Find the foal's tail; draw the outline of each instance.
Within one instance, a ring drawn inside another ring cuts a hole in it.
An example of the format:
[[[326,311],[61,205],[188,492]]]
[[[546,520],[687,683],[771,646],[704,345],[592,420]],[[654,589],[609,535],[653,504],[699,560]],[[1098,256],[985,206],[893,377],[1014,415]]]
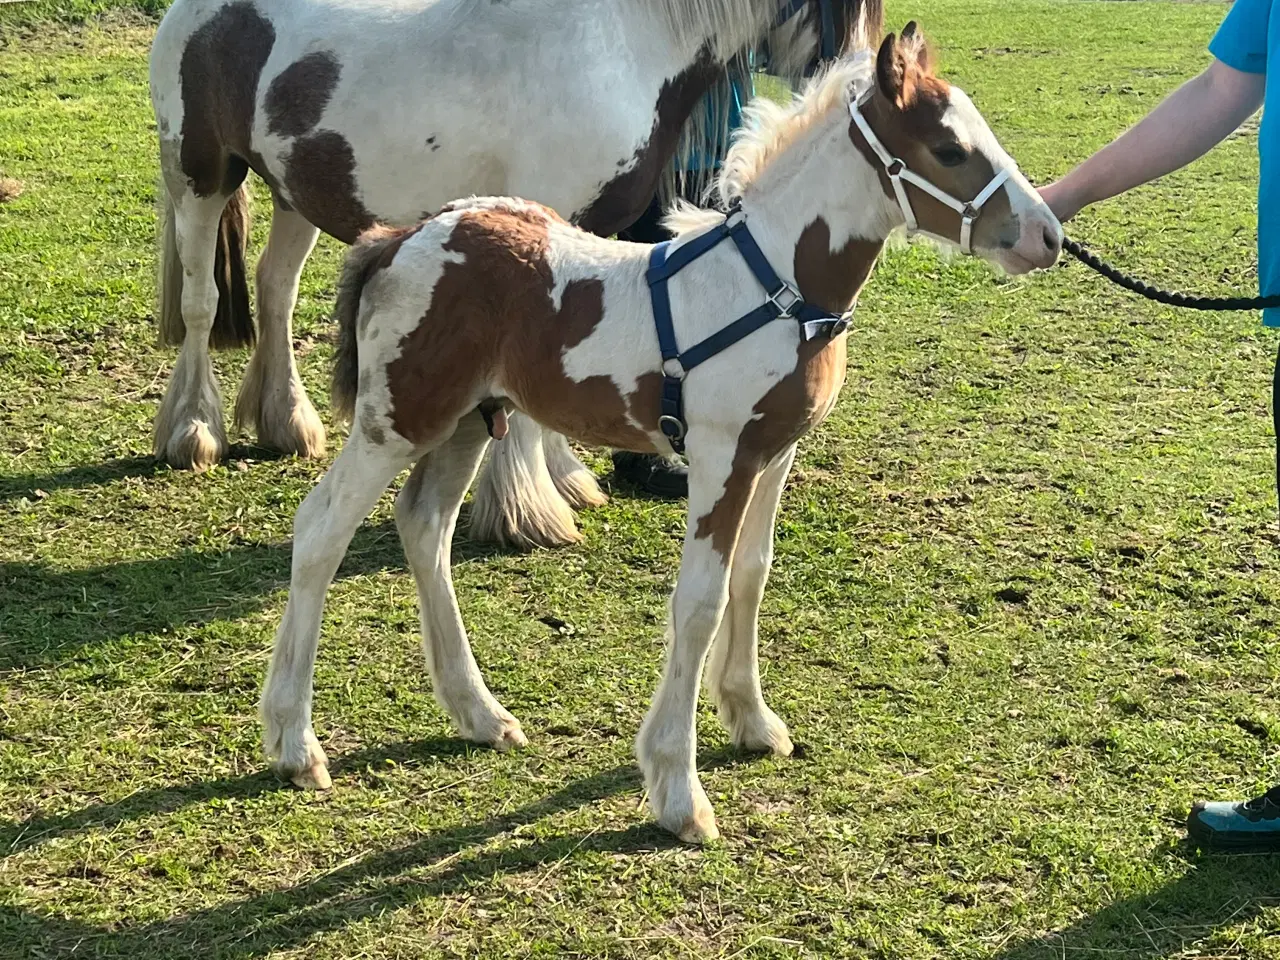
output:
[[[213,348],[234,348],[253,344],[256,336],[249,296],[246,253],[250,227],[250,195],[246,182],[230,197],[220,218],[216,248],[214,277],[218,293],[218,304],[210,339]],[[159,300],[158,321],[161,345],[181,345],[185,335],[185,326],[182,315],[183,266],[178,255],[174,203],[161,186],[165,198],[160,243]]]
[[[364,287],[374,273],[389,264],[409,230],[375,227],[364,233],[346,255],[339,282],[334,317],[338,332],[331,388],[331,407],[338,420],[352,420],[358,385],[357,321]]]

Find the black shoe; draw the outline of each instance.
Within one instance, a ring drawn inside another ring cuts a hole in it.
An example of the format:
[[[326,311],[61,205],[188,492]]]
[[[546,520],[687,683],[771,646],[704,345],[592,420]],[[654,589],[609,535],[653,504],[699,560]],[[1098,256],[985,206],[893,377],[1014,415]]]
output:
[[[1190,839],[1204,849],[1216,851],[1257,852],[1280,851],[1280,785],[1253,800],[1238,802],[1225,801],[1213,802],[1196,801],[1186,822]]]
[[[670,459],[654,454],[644,454],[625,451],[615,451],[612,456],[615,476],[651,495],[666,500],[674,500],[688,497],[688,476],[687,467],[677,459]]]

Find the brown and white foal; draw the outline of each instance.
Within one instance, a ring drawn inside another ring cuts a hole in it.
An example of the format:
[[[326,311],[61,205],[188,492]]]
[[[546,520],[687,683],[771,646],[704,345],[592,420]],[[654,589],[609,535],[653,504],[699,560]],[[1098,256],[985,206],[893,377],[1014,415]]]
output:
[[[450,543],[461,503],[491,437],[503,435],[507,409],[518,409],[545,426],[583,442],[646,451],[672,449],[660,423],[664,375],[647,273],[651,248],[601,239],[574,228],[543,206],[513,198],[463,200],[412,229],[371,231],[347,257],[337,310],[341,333],[334,399],[352,417],[352,433],[339,458],[297,512],[290,593],[262,703],[266,749],[280,772],[303,785],[328,787],[327,760],[311,728],[312,675],[325,593],[353,533],[400,470],[416,464],[396,503],[397,526],[419,591],[425,654],[437,698],[465,737],[503,749],[526,742],[519,723],[489,692],[472,655],[450,580]],[[812,307],[838,314],[851,307],[889,233],[907,223],[945,242],[958,242],[967,217],[963,247],[1016,273],[1050,265],[1058,255],[1061,229],[963,93],[933,75],[923,40],[910,24],[899,41],[890,34],[874,59],[866,54],[837,62],[786,109],[758,100],[722,171],[717,190],[726,207],[734,203],[771,268]],[[681,382],[690,470],[689,523],[672,604],[667,669],[636,742],[651,807],[661,824],[691,842],[717,836],[713,812],[695,771],[695,712],[705,660],[707,684],[736,745],[786,755],[793,749],[787,728],[762,697],[757,664],[757,615],[771,560],[773,522],[798,440],[831,411],[844,378],[846,344],[839,331],[804,340],[797,320],[785,313],[688,372]],[[767,295],[732,241],[714,246],[667,281],[676,340],[686,349],[762,305]],[[725,215],[688,208],[673,214],[673,253],[723,224]],[[958,203],[938,197],[986,201],[979,212]]]

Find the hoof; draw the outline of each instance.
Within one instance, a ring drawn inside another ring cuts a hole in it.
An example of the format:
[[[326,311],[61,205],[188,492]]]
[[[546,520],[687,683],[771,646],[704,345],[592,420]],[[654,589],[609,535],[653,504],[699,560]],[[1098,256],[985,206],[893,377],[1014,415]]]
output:
[[[674,831],[681,841],[689,844],[700,845],[717,840],[720,835],[714,816],[708,807],[705,818],[690,818],[678,831]]]
[[[218,464],[224,457],[227,451],[227,443],[221,423],[213,425],[201,420],[191,420],[178,427],[161,448],[157,445],[156,455],[177,469],[185,469],[202,472]]]
[[[528,741],[518,722],[513,722],[512,726],[506,727],[498,737],[489,741],[489,745],[495,750],[504,753],[510,750],[527,746]]]
[[[306,771],[294,775],[289,779],[296,787],[309,791],[326,791],[332,788],[332,781],[327,767],[320,763],[315,763]]]

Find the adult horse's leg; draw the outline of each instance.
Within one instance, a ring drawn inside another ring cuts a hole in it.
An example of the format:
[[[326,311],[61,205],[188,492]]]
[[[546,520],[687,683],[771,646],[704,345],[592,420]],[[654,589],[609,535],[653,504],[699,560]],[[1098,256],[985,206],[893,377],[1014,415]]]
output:
[[[687,842],[701,842],[718,837],[714,814],[696,772],[696,715],[698,692],[705,658],[720,625],[727,604],[732,552],[751,494],[737,502],[727,495],[726,473],[734,459],[735,443],[699,436],[690,465],[689,520],[678,578],[672,601],[669,630],[670,639],[664,675],[639,734],[635,751],[645,779],[650,806],[660,824]],[[713,536],[699,535],[708,517],[716,532]]]
[[[162,248],[160,321],[162,341],[181,343],[177,361],[155,422],[154,447],[156,455],[176,467],[202,470],[214,465],[224,456],[227,446],[220,394],[208,352],[216,321],[224,325],[231,312],[241,313],[247,305],[247,286],[242,298],[244,235],[247,225],[247,194],[234,186],[228,191],[201,198],[194,193],[178,168],[176,144],[162,144],[161,156],[166,198]]]
[[[258,263],[256,279],[259,339],[242,382],[235,409],[235,423],[239,428],[253,422],[259,442],[266,447],[306,457],[320,457],[325,451],[325,431],[299,377],[292,348],[292,320],[302,269],[315,244],[319,230],[298,213],[275,203],[268,242]]]
[[[728,606],[707,665],[706,684],[735,745],[788,757],[794,748],[785,724],[766,704],[761,691],[758,662],[758,614],[773,555],[774,530],[780,497],[796,451],[794,446],[779,456],[762,474],[749,504],[735,552],[730,577]]]
[[[581,537],[576,527],[573,511],[557,489],[548,470],[542,441],[544,429],[530,418],[515,412],[510,418],[507,436],[493,445],[491,456],[474,493],[470,530],[471,539],[526,550],[539,547],[557,547],[577,542]]]
[[[576,510],[604,505],[608,499],[601,489],[595,476],[575,455],[565,436],[543,429],[543,448],[549,474],[556,488],[570,506]]]
[[[489,442],[483,418],[477,412],[463,418],[450,439],[420,459],[396,501],[397,528],[418,588],[423,646],[435,696],[465,738],[504,750],[527,742],[518,721],[494,698],[486,685],[472,653],[458,607],[450,572],[451,542],[460,506]]]
[[[260,705],[266,752],[277,772],[302,787],[325,789],[331,785],[326,759],[311,726],[314,668],[326,592],[354,533],[397,473],[412,461],[412,453],[403,441],[376,445],[357,426],[332,467],[301,504],[295,517],[290,591],[283,619],[276,636],[269,672]]]

